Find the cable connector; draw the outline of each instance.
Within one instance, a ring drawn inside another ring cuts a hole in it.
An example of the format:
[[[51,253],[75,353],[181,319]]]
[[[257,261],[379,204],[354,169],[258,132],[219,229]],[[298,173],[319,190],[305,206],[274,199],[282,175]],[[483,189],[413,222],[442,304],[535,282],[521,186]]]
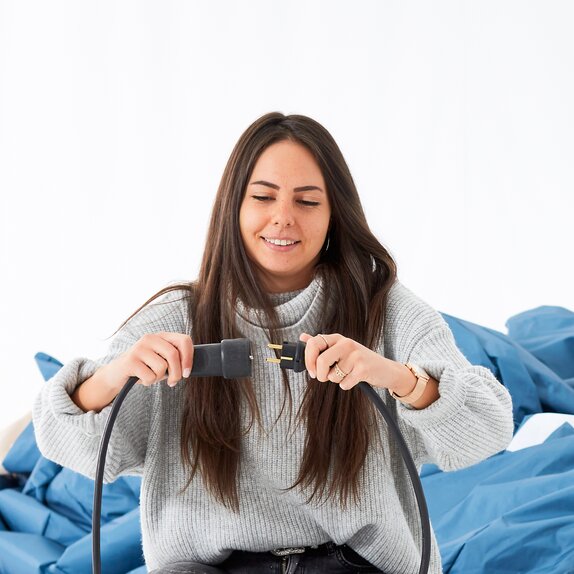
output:
[[[281,350],[281,358],[266,358],[267,362],[278,364],[284,369],[290,369],[297,373],[306,370],[305,361],[305,350],[306,344],[302,341],[298,341],[297,343],[283,342],[283,345],[273,344],[268,344],[268,348],[273,349]]]
[[[250,340],[246,338],[239,338],[237,339],[224,339],[219,343],[212,343],[195,345],[194,349],[193,364],[191,375],[192,377],[203,376],[222,376],[227,379],[246,377],[251,377],[252,362],[253,356],[251,355]]]

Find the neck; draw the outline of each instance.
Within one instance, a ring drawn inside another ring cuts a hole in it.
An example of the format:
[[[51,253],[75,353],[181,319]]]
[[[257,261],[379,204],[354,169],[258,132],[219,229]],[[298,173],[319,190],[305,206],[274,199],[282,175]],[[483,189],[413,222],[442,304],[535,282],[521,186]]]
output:
[[[284,277],[271,276],[264,272],[259,271],[258,276],[265,291],[272,294],[294,291],[306,288],[311,282],[313,278],[313,273],[300,274],[295,277]]]

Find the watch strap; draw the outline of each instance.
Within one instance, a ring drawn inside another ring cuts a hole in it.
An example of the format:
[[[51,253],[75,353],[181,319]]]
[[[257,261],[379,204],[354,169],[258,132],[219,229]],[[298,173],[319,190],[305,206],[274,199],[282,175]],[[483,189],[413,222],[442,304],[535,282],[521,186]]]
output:
[[[396,399],[405,404],[411,404],[419,400],[424,393],[425,389],[430,377],[422,368],[410,363],[403,363],[415,376],[417,380],[415,387],[406,395],[400,396],[391,391],[391,396]]]

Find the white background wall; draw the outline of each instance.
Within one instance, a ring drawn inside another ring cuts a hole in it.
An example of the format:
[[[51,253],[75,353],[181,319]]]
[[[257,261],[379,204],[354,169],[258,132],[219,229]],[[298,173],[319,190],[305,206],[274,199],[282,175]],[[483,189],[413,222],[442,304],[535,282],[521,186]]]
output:
[[[111,334],[136,307],[168,282],[196,277],[211,207],[224,166],[238,137],[255,119],[269,111],[310,115],[333,134],[347,160],[364,203],[371,227],[397,260],[401,281],[439,310],[505,332],[505,320],[512,315],[540,305],[559,305],[574,310],[572,250],[574,169],[574,3],[570,1],[329,1],[93,1],[0,0],[0,360],[1,370],[0,427],[28,410],[42,383],[32,356],[41,349],[65,362],[76,356],[103,356]]]

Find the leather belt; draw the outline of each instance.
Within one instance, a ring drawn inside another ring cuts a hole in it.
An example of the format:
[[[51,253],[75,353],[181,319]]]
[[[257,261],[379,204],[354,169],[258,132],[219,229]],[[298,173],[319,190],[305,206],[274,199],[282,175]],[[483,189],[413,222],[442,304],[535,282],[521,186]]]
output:
[[[322,551],[328,551],[335,544],[331,542],[329,542],[319,545],[312,546],[306,547],[291,547],[279,548],[268,551],[276,556],[280,557],[295,554],[302,554],[308,551],[312,552],[317,550]]]
[[[276,556],[280,557],[295,554],[301,554],[305,552],[306,548],[304,547],[289,547],[285,548],[280,548],[269,551]]]

